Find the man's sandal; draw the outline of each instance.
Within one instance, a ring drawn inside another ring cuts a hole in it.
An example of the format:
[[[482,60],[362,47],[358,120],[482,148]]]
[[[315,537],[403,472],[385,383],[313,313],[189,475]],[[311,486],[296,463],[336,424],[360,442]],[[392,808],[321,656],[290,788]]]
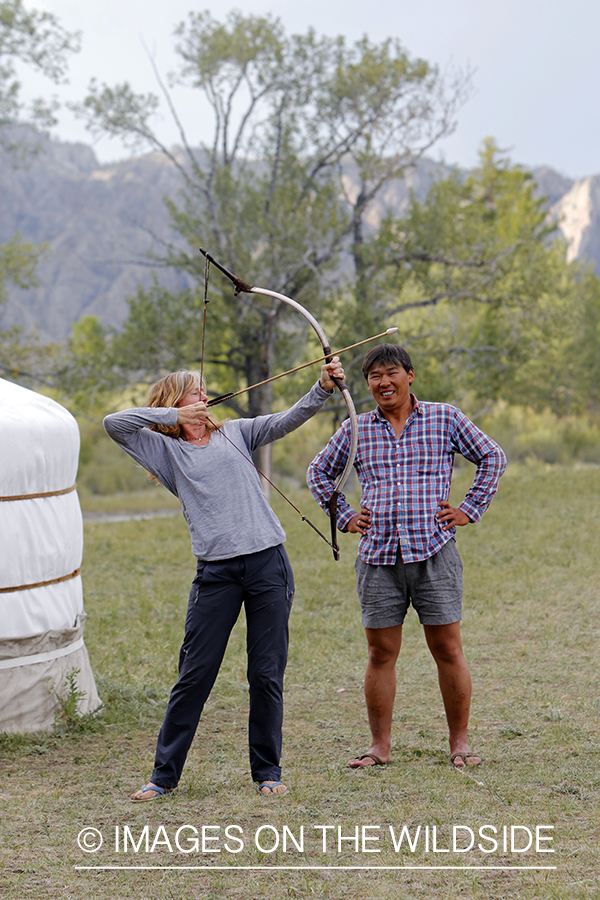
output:
[[[450,759],[452,766],[456,769],[460,770],[480,765],[483,760],[478,753],[470,751],[457,751],[451,755]],[[481,762],[472,764],[467,763],[467,759],[472,758],[479,758]],[[456,765],[455,759],[460,758],[463,760],[463,765]]]
[[[385,762],[373,753],[366,753],[356,757],[348,762],[348,767],[355,769],[366,768],[371,768],[375,766],[386,766],[390,764],[390,762]],[[374,762],[362,766],[357,764],[368,758]]]

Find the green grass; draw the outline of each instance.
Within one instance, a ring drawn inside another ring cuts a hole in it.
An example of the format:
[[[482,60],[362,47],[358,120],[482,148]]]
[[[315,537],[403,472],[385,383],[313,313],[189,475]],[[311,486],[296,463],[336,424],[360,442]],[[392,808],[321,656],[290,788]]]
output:
[[[178,500],[159,484],[149,484],[142,489],[105,495],[101,494],[92,494],[85,490],[78,490],[81,506],[84,514],[143,513],[155,510],[172,510],[177,511],[181,508]]]
[[[486,761],[479,771],[460,774],[449,767],[445,724],[434,667],[414,613],[408,617],[399,666],[392,767],[356,772],[345,768],[346,759],[369,746],[362,686],[366,653],[354,585],[355,537],[342,535],[342,562],[334,563],[327,548],[293,512],[273,502],[284,523],[297,584],[286,683],[283,767],[291,795],[278,801],[260,799],[250,783],[246,734],[247,700],[244,622],[236,624],[219,679],[206,707],[178,792],[164,801],[133,807],[127,796],[150,774],[156,736],[174,678],[189,585],[195,569],[187,531],[181,518],[86,525],[84,580],[87,613],[86,641],[105,707],[94,732],[35,736],[8,736],[0,739],[0,896],[106,900],[133,898],[260,898],[321,897],[336,900],[444,898],[575,900],[600,897],[600,702],[598,694],[598,581],[600,468],[512,466],[503,479],[500,492],[480,525],[460,530],[459,547],[465,566],[464,642],[474,684],[470,734]],[[509,854],[394,852],[388,829],[402,825],[439,827],[438,846],[445,847],[450,825],[554,825],[554,855]],[[161,824],[172,841],[180,825],[241,826],[246,845],[241,853],[195,853],[169,853],[164,844],[151,853],[115,853],[114,827],[128,825],[135,836],[148,824],[153,837]],[[74,865],[159,865],[557,865],[556,871],[224,871],[77,872]],[[339,825],[347,836],[363,825],[380,826],[380,854],[355,853],[347,841],[339,854],[333,840],[324,854],[314,825]],[[252,845],[252,835],[263,825],[305,836],[305,851],[262,853]],[[76,844],[77,835],[85,825],[101,829],[107,841],[98,854],[84,854]],[[472,468],[457,472],[454,500],[464,493]],[[307,495],[298,495],[300,507],[317,521],[320,514]]]

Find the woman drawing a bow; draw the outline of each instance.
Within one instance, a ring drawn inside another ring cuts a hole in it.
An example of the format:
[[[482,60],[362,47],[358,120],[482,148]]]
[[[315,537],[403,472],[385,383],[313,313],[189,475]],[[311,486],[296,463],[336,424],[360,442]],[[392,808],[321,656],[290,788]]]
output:
[[[180,500],[192,543],[192,550],[197,559],[197,572],[190,591],[177,683],[173,687],[157,742],[154,770],[149,781],[130,798],[137,802],[154,800],[176,789],[203,708],[217,676],[229,637],[243,604],[246,613],[249,692],[249,746],[252,777],[264,797],[288,792],[281,780],[280,762],[283,708],[282,689],[288,649],[288,622],[294,591],[293,574],[284,548],[285,532],[266,499],[258,473],[251,460],[252,451],[295,430],[321,409],[334,387],[334,379],[344,380],[344,372],[337,356],[322,367],[319,382],[291,408],[281,413],[218,423],[209,418],[206,389],[200,372],[182,371],[165,376],[151,388],[147,407],[107,415],[103,423],[109,436]]]

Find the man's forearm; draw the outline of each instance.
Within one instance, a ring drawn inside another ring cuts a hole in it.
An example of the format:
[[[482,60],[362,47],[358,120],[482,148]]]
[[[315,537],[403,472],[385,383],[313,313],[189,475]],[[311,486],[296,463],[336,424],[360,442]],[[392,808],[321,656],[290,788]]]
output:
[[[498,445],[477,463],[477,470],[471,487],[467,493],[465,498],[459,506],[473,522],[477,522],[486,510],[498,489],[500,478],[506,468],[506,457],[502,449]]]

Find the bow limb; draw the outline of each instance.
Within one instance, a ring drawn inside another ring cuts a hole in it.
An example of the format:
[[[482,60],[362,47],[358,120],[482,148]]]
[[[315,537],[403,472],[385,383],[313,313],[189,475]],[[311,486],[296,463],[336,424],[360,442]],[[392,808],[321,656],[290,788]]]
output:
[[[344,380],[333,377],[334,382],[343,396],[350,420],[351,428],[350,448],[344,469],[336,481],[334,490],[328,504],[331,523],[331,534],[334,559],[339,560],[339,546],[337,540],[337,500],[352,470],[357,450],[358,436],[358,427],[356,410],[349,390]],[[275,298],[297,310],[309,323],[317,335],[322,346],[326,362],[330,362],[332,357],[332,351],[325,333],[321,325],[309,311],[298,302],[287,296],[274,291],[253,286],[247,292],[255,293]]]

